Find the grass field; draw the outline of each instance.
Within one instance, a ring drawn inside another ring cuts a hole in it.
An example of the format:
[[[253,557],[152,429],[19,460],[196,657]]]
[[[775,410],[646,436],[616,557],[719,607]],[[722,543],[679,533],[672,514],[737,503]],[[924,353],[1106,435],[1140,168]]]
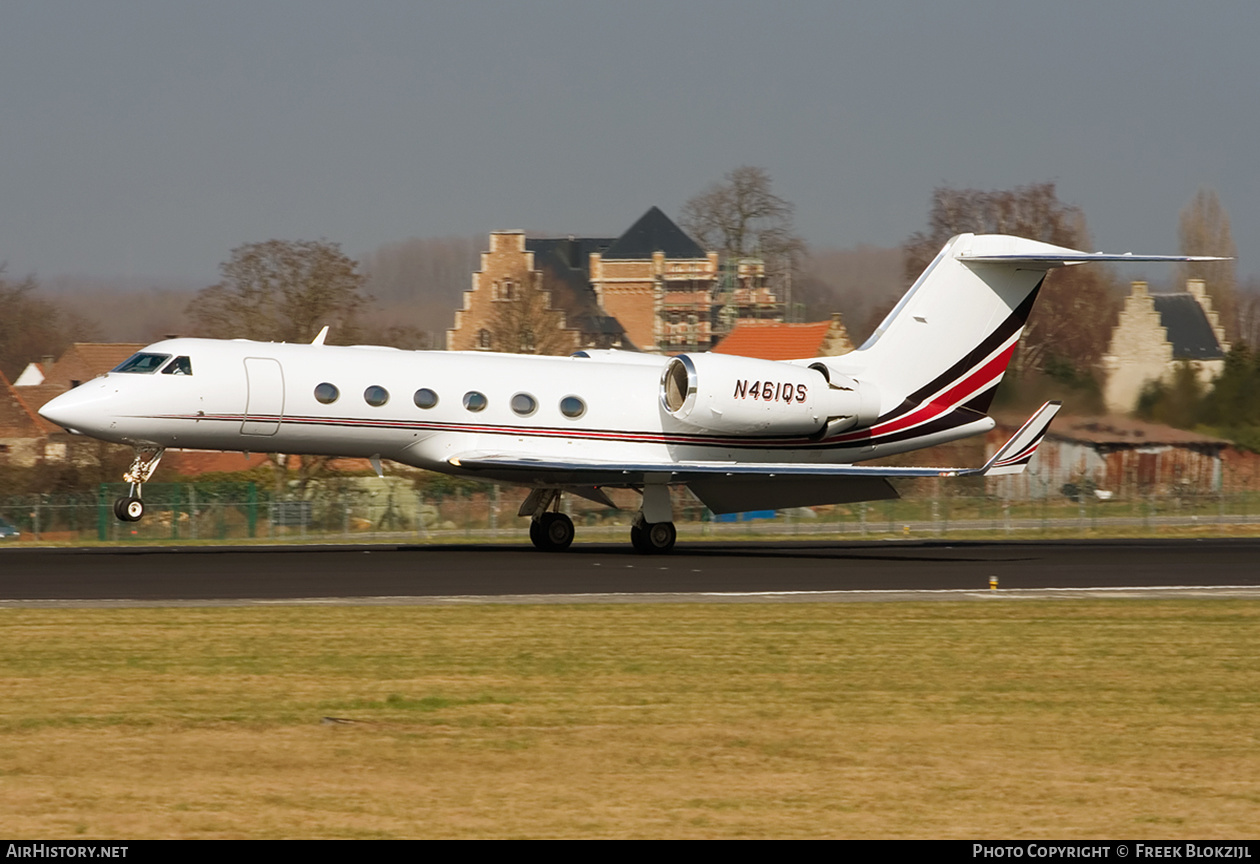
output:
[[[69,838],[738,837],[1254,838],[1260,812],[1260,602],[1228,600],[996,601],[963,603],[113,609],[0,611],[0,832],[11,837]]]

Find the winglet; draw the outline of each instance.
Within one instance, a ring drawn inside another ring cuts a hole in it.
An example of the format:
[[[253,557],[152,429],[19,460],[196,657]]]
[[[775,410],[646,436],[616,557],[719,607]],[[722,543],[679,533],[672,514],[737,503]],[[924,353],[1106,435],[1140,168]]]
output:
[[[1022,473],[1036,450],[1047,430],[1050,423],[1061,407],[1061,402],[1052,401],[1044,404],[1015,434],[1006,444],[1001,447],[979,472],[983,476],[991,476]]]
[[[325,325],[312,341],[311,345],[324,345],[326,337],[329,331],[329,325]]]

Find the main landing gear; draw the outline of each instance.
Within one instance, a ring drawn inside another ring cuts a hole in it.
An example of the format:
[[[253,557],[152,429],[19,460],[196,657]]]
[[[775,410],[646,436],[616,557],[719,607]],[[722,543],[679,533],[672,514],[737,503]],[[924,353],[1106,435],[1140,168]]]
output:
[[[518,512],[519,516],[531,518],[529,533],[533,546],[543,551],[557,552],[567,550],[574,540],[575,530],[572,520],[558,509],[561,492],[558,488],[537,488],[532,490]],[[637,515],[631,529],[631,541],[635,550],[644,554],[658,554],[672,551],[678,534],[671,519],[672,509],[668,488],[663,482],[644,486],[644,507]],[[584,490],[577,493],[614,507],[611,499],[593,497],[592,490]]]
[[[572,520],[565,514],[557,512],[549,512],[531,521],[530,530],[530,538],[536,548],[546,551],[564,551],[572,544],[575,534],[575,530]]]
[[[652,523],[647,522],[641,512],[631,528],[631,542],[636,551],[647,554],[656,554],[670,552],[676,543],[676,530],[674,524],[668,521]]]
[[[535,547],[543,551],[559,552],[568,549],[574,540],[575,530],[572,521],[566,514],[557,512],[561,493],[559,489],[551,488],[538,488],[531,491],[518,512],[518,516],[531,516],[531,522],[529,532],[531,541]]]
[[[116,518],[124,522],[137,522],[143,517],[145,509],[141,496],[142,484],[148,480],[157,467],[164,452],[164,448],[155,448],[135,447],[135,459],[122,479],[131,485],[128,495],[117,498],[114,503],[113,510]]]

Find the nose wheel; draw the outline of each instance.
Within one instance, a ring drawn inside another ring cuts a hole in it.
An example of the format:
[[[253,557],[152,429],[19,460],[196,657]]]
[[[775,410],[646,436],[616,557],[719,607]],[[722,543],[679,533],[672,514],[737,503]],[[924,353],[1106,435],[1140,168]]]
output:
[[[137,522],[143,517],[145,508],[143,502],[139,497],[125,496],[116,499],[114,503],[114,514],[121,522]]]
[[[124,522],[137,522],[144,516],[145,507],[141,497],[142,484],[148,480],[156,469],[164,452],[164,448],[148,448],[136,447],[134,461],[123,478],[130,486],[129,494],[115,500],[113,508],[116,518]]]

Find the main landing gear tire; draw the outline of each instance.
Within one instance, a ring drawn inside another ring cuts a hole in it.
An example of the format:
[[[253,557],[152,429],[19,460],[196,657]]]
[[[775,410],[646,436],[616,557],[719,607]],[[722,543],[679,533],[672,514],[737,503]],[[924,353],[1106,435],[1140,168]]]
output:
[[[539,519],[531,521],[530,530],[530,538],[536,548],[545,551],[557,552],[567,550],[572,543],[575,535],[575,530],[572,521],[566,514],[550,512],[543,514]]]
[[[631,531],[631,543],[637,551],[647,554],[658,554],[670,552],[676,543],[676,530],[673,522],[645,523],[635,523]]]
[[[119,497],[114,503],[114,513],[119,520],[125,522],[137,522],[143,517],[145,508],[141,499],[137,497]]]

